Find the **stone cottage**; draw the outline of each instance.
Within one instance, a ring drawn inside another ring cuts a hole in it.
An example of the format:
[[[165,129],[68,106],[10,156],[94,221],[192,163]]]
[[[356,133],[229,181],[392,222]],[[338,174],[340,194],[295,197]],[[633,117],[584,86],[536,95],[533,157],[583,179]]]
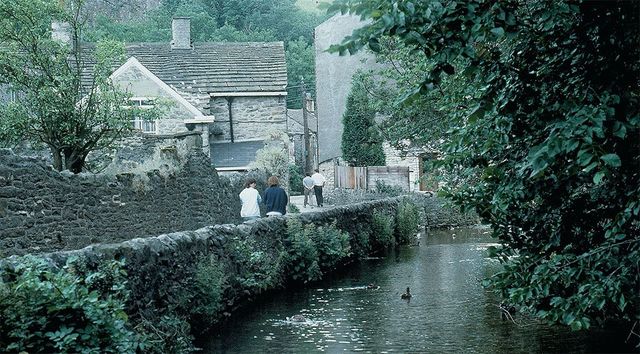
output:
[[[134,127],[147,134],[165,135],[191,131],[201,132],[204,151],[219,171],[243,170],[254,160],[256,150],[262,148],[268,130],[279,130],[285,132],[287,128],[286,107],[286,93],[287,77],[284,46],[283,42],[209,43],[194,43],[190,37],[190,18],[179,17],[172,20],[172,41],[165,43],[130,43],[126,45],[127,61],[111,75],[112,81],[132,94],[132,104],[145,107],[161,104],[164,115],[156,121],[134,121]],[[89,85],[92,78],[90,69],[83,78]],[[86,45],[87,50],[92,50],[91,45]]]

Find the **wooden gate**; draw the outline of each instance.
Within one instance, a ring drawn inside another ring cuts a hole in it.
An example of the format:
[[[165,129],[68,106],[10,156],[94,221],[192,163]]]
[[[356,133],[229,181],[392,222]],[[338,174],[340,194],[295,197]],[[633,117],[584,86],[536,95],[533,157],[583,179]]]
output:
[[[367,167],[338,166],[335,166],[335,187],[338,188],[361,189],[367,190]]]

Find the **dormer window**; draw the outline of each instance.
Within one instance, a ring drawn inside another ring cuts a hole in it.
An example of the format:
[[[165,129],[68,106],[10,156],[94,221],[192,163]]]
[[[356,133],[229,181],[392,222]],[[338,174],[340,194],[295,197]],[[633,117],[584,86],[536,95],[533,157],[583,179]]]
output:
[[[132,121],[133,129],[134,129],[146,134],[158,134],[158,119],[152,120],[145,119],[137,117]],[[132,97],[130,100],[132,107],[136,107],[140,109],[152,109],[155,105],[155,99],[146,97]]]

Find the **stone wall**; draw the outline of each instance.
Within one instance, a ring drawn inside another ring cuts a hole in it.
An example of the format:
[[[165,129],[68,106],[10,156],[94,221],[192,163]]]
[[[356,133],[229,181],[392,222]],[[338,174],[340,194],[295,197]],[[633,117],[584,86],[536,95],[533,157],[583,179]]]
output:
[[[286,113],[286,103],[283,95],[275,97],[233,97],[231,105],[234,141],[253,140],[265,137],[270,130],[278,130],[284,132],[287,130]],[[211,136],[211,142],[222,141],[231,141],[229,117],[229,111],[227,99],[223,97],[211,98],[210,106],[211,112],[215,117],[214,129],[222,132],[222,134]]]
[[[237,222],[240,205],[235,188],[227,179],[219,178],[206,156],[199,154],[192,157],[178,170],[155,170],[150,172],[124,173],[117,176],[61,173],[53,170],[45,163],[36,159],[27,159],[16,156],[9,150],[0,150],[0,257],[15,254],[38,253],[81,248],[93,243],[112,243],[139,237],[152,236],[175,231],[194,230],[208,225]]]

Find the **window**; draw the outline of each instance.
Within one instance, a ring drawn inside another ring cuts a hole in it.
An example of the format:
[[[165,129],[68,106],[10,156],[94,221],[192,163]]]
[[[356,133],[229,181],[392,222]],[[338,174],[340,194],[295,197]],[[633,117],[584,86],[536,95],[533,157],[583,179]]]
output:
[[[133,128],[137,130],[147,134],[158,134],[158,120],[147,120],[140,118],[136,117],[132,122]],[[141,109],[150,109],[154,107],[154,99],[145,97],[134,97],[130,99],[132,107],[137,107]]]

